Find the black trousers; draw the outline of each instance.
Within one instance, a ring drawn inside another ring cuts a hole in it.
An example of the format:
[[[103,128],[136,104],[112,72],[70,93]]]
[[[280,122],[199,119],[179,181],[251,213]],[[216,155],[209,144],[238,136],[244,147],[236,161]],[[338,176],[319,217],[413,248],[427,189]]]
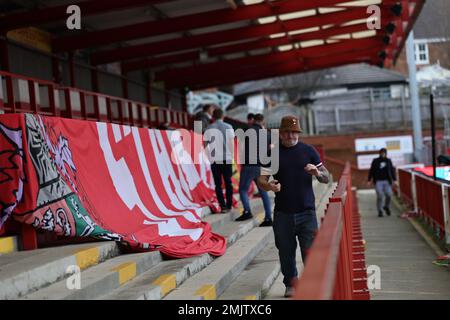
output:
[[[232,164],[220,164],[212,163],[211,168],[214,180],[215,186],[216,195],[219,202],[222,208],[226,208],[231,209],[232,205],[233,188],[231,180],[232,174]],[[223,196],[222,183],[222,177],[225,184],[226,194],[226,203]]]

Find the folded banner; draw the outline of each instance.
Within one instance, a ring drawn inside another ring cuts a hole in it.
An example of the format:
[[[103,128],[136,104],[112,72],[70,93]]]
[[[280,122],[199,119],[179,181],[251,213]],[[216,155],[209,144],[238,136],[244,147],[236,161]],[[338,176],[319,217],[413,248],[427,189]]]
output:
[[[65,236],[81,236],[120,241],[137,250],[158,250],[172,257],[187,257],[207,253],[218,256],[225,252],[226,242],[222,236],[212,233],[210,225],[200,220],[202,206],[215,206],[214,184],[208,160],[201,144],[201,137],[188,130],[164,131],[113,124],[25,114],[0,114],[0,227],[10,215],[17,221]]]

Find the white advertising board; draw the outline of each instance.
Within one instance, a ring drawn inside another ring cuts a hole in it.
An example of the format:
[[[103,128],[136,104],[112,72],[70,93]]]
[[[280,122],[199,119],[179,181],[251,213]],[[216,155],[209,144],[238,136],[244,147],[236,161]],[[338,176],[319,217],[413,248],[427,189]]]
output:
[[[357,152],[378,151],[382,148],[387,148],[389,157],[396,153],[404,154],[407,153],[413,153],[413,141],[412,136],[408,135],[404,136],[395,136],[381,137],[371,138],[355,139],[355,151]]]

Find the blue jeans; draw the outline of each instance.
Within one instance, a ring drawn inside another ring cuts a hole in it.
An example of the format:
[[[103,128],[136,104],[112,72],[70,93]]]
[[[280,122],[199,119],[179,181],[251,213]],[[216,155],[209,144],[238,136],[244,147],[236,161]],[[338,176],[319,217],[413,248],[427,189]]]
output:
[[[317,219],[315,210],[309,210],[299,213],[286,213],[275,211],[273,227],[275,238],[275,244],[278,249],[281,268],[281,271],[284,277],[283,282],[286,286],[292,286],[292,281],[298,277],[298,273],[296,265],[296,260],[297,238],[299,243],[303,263],[305,263],[308,251],[311,247],[318,228]]]
[[[240,175],[239,189],[240,199],[243,205],[245,211],[251,212],[250,204],[248,195],[248,191],[250,187],[251,182],[254,181],[256,182],[257,177],[260,175],[260,170],[261,170],[259,166],[247,166],[243,165],[241,170]],[[265,220],[271,220],[271,202],[267,192],[263,190],[257,185],[260,194],[262,199],[265,212]]]
[[[382,212],[383,207],[385,207],[389,208],[392,195],[392,187],[388,180],[378,180],[380,181],[376,181],[375,190],[376,188],[377,200],[377,206],[378,212]]]

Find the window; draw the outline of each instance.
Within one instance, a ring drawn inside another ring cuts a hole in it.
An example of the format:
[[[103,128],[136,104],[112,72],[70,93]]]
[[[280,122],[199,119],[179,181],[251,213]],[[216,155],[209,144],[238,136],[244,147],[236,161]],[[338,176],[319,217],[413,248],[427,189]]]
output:
[[[416,65],[430,64],[429,63],[429,57],[428,44],[423,42],[419,43],[415,43],[414,49],[415,61]]]

